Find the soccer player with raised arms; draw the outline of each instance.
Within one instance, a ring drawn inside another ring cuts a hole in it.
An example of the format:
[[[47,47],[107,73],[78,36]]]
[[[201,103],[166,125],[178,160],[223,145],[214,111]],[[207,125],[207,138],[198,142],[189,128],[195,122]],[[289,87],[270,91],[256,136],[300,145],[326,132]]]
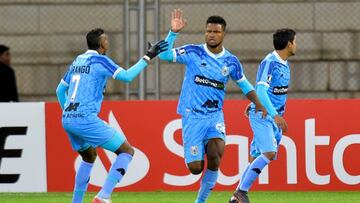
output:
[[[95,148],[100,147],[116,153],[117,157],[113,163],[103,186],[93,200],[93,203],[106,203],[111,202],[110,198],[115,185],[119,182],[125,174],[134,154],[134,150],[126,139],[125,135],[121,134],[101,120],[98,116],[103,98],[103,93],[106,85],[107,79],[111,77],[124,82],[131,82],[148,64],[151,59],[155,57],[161,52],[167,49],[167,42],[163,41],[158,42],[149,48],[146,54],[134,65],[126,70],[114,63],[106,54],[109,47],[108,37],[103,30],[98,28],[88,32],[86,37],[88,49],[86,52],[76,57],[58,86],[56,91],[59,102],[63,110],[62,117],[62,124],[70,140],[73,149],[79,153],[82,158],[82,161],[76,173],[72,203],[81,203],[88,186],[91,170],[97,155]]]
[[[247,110],[250,123],[254,136],[250,148],[250,163],[247,167],[242,176],[239,184],[229,202],[232,203],[249,203],[247,192],[261,172],[263,168],[276,158],[278,147],[282,137],[282,133],[287,131],[287,124],[283,117],[285,111],[287,96],[287,92],[290,81],[290,67],[287,59],[291,56],[295,55],[297,46],[296,41],[296,32],[291,29],[279,29],[273,35],[273,42],[275,50],[266,56],[259,65],[256,80],[256,91],[262,104],[264,105],[268,113],[266,119],[261,118],[262,116],[261,112],[255,112],[255,104],[249,105]]]
[[[225,20],[219,16],[211,16],[207,19],[205,31],[205,44],[199,44],[195,45],[191,44],[172,49],[175,39],[180,31],[186,26],[186,22],[180,9],[174,9],[171,14],[171,29],[166,39],[169,44],[169,49],[159,55],[159,58],[167,61],[180,63],[186,65],[185,77],[183,81],[177,112],[182,116],[182,126],[185,163],[192,174],[200,174],[204,168],[204,159],[205,153],[207,158],[207,168],[204,173],[196,201],[196,203],[201,203],[205,202],[216,183],[221,159],[224,152],[226,137],[224,119],[222,110],[225,93],[225,87],[230,77],[236,82],[248,99],[255,103],[256,111],[263,111],[266,116],[266,111],[259,101],[253,87],[248,81],[244,75],[242,66],[237,57],[232,54],[223,47],[223,40],[225,36],[226,24]]]

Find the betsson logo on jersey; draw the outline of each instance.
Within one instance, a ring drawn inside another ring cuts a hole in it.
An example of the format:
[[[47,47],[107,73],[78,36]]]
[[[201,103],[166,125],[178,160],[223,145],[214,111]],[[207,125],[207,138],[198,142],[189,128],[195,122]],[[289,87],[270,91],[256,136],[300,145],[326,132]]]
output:
[[[277,95],[287,94],[288,90],[288,86],[280,86],[279,87],[275,87],[273,88],[273,92],[276,96]]]
[[[225,87],[224,83],[214,80],[206,78],[206,77],[198,75],[196,75],[194,79],[195,83],[199,85],[209,86],[217,89],[224,89]]]

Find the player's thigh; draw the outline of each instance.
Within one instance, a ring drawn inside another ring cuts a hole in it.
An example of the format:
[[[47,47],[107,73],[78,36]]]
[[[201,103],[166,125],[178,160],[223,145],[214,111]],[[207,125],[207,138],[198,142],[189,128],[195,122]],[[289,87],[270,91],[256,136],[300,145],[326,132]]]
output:
[[[211,119],[210,117],[207,123],[208,123],[208,128],[206,134],[205,140],[206,148],[206,153],[211,155],[222,156],[224,151],[225,146],[226,136],[225,126],[224,117],[222,112],[217,112]]]
[[[216,158],[221,158],[223,155],[225,147],[225,141],[223,139],[219,138],[213,138],[209,140],[206,146],[206,152],[208,159],[208,160]]]
[[[113,152],[117,154],[122,153],[128,153],[132,155],[134,154],[133,150],[131,146],[126,139],[125,135],[122,134],[116,131],[115,132],[115,133],[110,139],[100,146],[101,147],[108,150]]]
[[[69,139],[73,150],[76,151],[83,151],[88,149],[88,148],[92,146],[84,140],[81,136],[75,133],[71,130],[71,126],[68,126],[67,124],[63,125],[63,126]]]
[[[205,123],[202,119],[187,117],[183,117],[182,120],[182,135],[184,150],[184,155],[185,161],[186,163],[190,163],[196,161],[200,161],[204,160],[205,149],[204,146],[204,139],[206,131],[206,121]]]
[[[275,138],[275,134],[273,126],[273,121],[272,121],[268,119],[264,119],[262,118],[260,113],[254,114],[256,113],[250,112],[249,117],[251,127],[254,134],[253,143],[254,141],[254,146],[252,144],[252,148],[256,148],[258,150],[257,153],[273,152],[277,152],[277,142]],[[253,155],[255,154],[250,154]]]
[[[118,138],[118,134],[115,129],[110,126],[105,122],[98,118],[91,118],[93,119],[88,119],[88,122],[79,124],[73,126],[73,132],[77,134],[83,140],[84,140],[94,148],[102,145],[113,139],[116,140],[120,140],[122,143],[124,139],[125,140],[123,137]],[[120,147],[118,146],[111,146],[114,147]]]

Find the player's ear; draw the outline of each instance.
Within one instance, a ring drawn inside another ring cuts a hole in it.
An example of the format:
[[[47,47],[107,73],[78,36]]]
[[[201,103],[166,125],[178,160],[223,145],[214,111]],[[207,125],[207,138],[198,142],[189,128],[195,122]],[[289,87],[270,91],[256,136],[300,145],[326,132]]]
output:
[[[287,46],[287,48],[291,48],[292,46],[292,42],[288,41]]]
[[[106,50],[106,43],[107,37],[104,35],[103,34],[100,38],[99,43],[99,48],[105,50]]]
[[[104,49],[105,45],[104,44],[105,41],[103,37],[101,37],[99,41],[99,47],[100,49]]]

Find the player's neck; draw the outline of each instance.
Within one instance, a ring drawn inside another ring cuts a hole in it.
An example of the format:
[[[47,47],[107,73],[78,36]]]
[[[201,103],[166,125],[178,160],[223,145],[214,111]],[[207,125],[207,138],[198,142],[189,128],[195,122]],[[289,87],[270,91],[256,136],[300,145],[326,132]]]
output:
[[[222,52],[223,50],[223,48],[222,44],[218,45],[218,46],[213,48],[209,46],[206,44],[207,48],[210,52],[214,54],[218,54]]]
[[[287,60],[289,56],[287,50],[283,49],[285,50],[276,50],[277,53],[281,58],[282,59],[285,61]]]

